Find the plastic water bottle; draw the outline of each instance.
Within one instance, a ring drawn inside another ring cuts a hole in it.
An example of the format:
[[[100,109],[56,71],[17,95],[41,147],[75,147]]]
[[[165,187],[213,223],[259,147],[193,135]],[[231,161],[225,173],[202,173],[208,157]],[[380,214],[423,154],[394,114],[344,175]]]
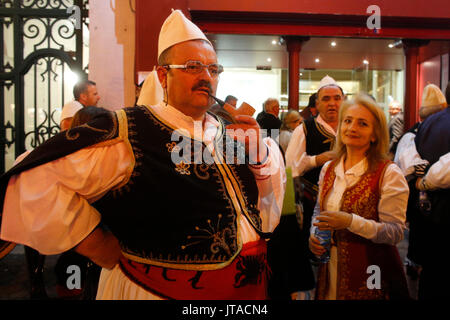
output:
[[[419,207],[420,211],[424,214],[429,214],[431,211],[431,203],[426,192],[427,191],[420,191],[419,194]]]
[[[319,241],[322,246],[326,249],[326,252],[319,257],[319,261],[322,263],[326,263],[329,261],[330,257],[331,237],[331,231],[329,230],[321,230],[320,231],[318,227],[315,230],[315,236]]]

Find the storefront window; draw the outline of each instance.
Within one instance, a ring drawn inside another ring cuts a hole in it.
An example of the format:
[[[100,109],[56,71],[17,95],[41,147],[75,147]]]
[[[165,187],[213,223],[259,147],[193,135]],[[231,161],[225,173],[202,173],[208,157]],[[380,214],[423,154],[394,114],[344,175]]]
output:
[[[300,70],[299,95],[299,110],[307,106],[310,95],[317,91],[320,81],[324,76],[328,75],[334,78],[342,87],[347,97],[351,97],[361,91],[366,92],[373,96],[379,104],[384,110],[388,118],[388,104],[394,100],[399,102],[403,106],[404,88],[404,72],[393,70],[370,70],[366,69],[346,70],[331,70],[322,69],[318,70]],[[261,111],[263,102],[270,97],[276,98],[280,101],[281,113],[287,111],[288,105],[288,69],[257,70],[254,68],[225,68],[225,72],[221,74],[216,96],[223,99],[230,94],[238,98],[238,106],[244,101],[250,104],[257,110],[255,115]]]

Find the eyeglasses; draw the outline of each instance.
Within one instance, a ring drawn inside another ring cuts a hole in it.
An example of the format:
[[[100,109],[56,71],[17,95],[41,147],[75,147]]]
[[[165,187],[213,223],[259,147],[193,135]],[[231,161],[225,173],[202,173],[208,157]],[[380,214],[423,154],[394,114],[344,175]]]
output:
[[[184,69],[186,73],[194,74],[198,74],[202,72],[204,68],[207,68],[209,73],[212,77],[216,77],[221,73],[224,71],[222,65],[214,63],[214,64],[205,65],[199,61],[188,61],[183,65],[165,65],[164,67],[168,69],[172,68],[173,69]]]

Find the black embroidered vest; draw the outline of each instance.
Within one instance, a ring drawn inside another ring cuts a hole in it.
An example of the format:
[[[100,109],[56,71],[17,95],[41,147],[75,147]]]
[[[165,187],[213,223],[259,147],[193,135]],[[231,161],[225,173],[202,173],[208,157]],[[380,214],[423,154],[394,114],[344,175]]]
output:
[[[220,142],[227,141],[222,121],[215,139],[216,154],[207,161],[207,147],[199,140],[191,139],[188,134],[176,136],[172,127],[146,107],[139,106],[121,110],[126,116],[129,143],[135,158],[134,168],[128,182],[118,189],[112,190],[94,204],[105,223],[118,238],[125,256],[135,261],[172,268],[191,270],[208,270],[219,269],[229,264],[238,254],[242,247],[242,242],[239,235],[237,218],[239,213],[244,214],[254,228],[261,234],[261,221],[257,207],[258,191],[254,176],[246,164],[236,165],[220,163],[219,158]],[[173,155],[179,155],[182,160],[173,161]],[[227,150],[229,146],[224,144],[223,150]]]
[[[306,153],[311,156],[318,155],[324,152],[329,151],[333,148],[335,141],[334,135],[326,131],[316,120],[316,118],[309,118],[303,122],[303,128],[305,132],[306,140]],[[312,184],[317,186],[320,173],[322,166],[312,169],[304,174],[303,178],[307,180]]]

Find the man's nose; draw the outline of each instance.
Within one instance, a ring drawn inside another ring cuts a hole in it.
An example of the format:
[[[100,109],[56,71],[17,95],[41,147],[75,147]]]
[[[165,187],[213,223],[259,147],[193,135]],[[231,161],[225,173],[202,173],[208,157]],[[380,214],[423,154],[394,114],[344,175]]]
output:
[[[213,77],[213,75],[212,75],[207,67],[203,67],[202,70],[199,75],[204,79],[209,79],[207,80],[212,81],[218,78]]]
[[[329,101],[329,105],[333,105],[333,106],[337,105],[337,100],[333,99],[330,99]]]

